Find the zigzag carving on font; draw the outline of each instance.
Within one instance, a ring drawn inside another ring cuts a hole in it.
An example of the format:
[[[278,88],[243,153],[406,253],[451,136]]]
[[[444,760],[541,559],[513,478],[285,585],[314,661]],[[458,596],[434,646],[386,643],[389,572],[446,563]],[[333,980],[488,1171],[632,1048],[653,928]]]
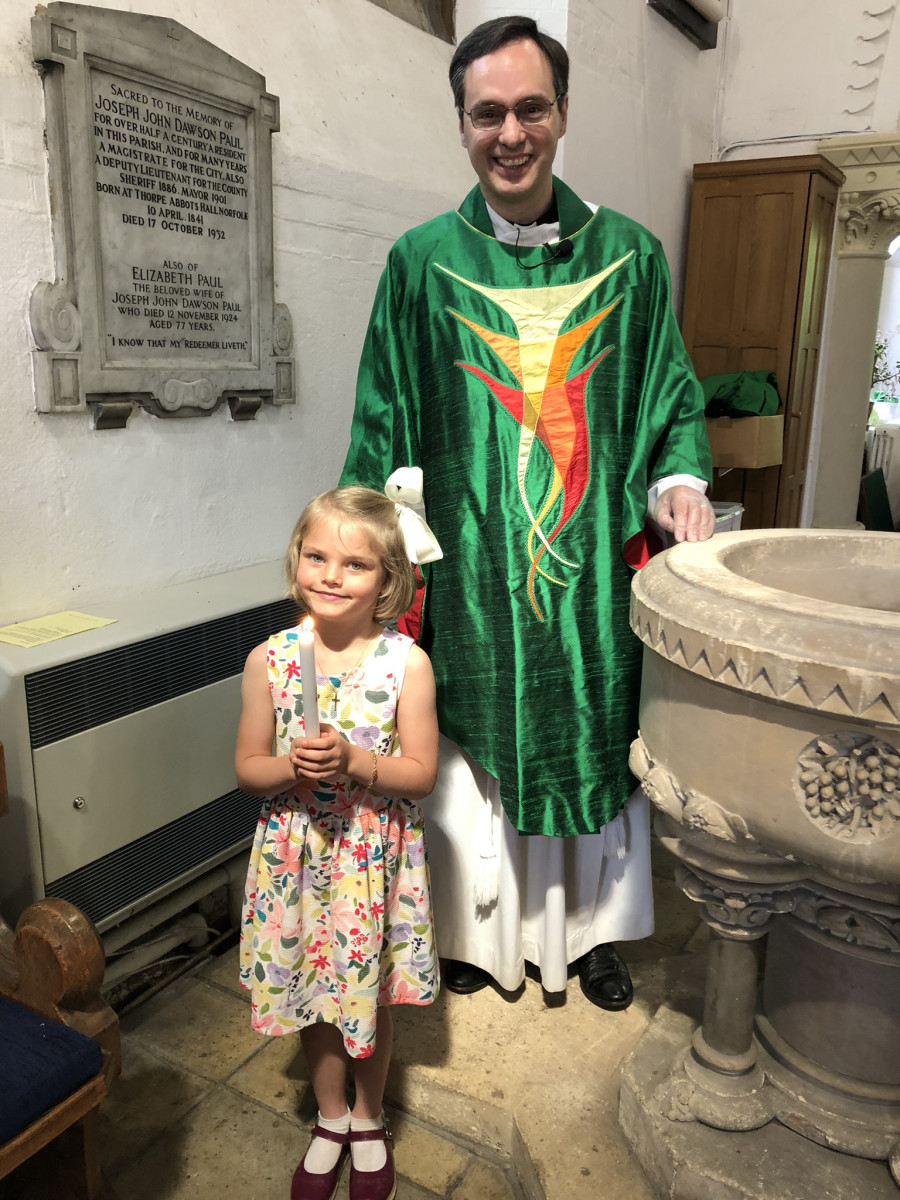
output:
[[[657,617],[655,622],[643,615],[632,620],[632,630],[649,648],[674,664],[713,681],[739,690],[751,692],[763,698],[836,714],[900,724],[900,681],[834,668],[829,678],[821,679],[822,664],[815,664],[819,678],[811,679],[806,664],[791,655],[782,656],[752,647],[734,645],[701,632],[677,627],[667,631]]]

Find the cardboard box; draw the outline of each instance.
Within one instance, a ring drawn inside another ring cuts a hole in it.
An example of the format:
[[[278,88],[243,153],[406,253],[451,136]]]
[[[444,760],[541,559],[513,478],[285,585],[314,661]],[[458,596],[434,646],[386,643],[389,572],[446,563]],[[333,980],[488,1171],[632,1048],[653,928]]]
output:
[[[782,462],[784,427],[783,412],[770,416],[736,418],[723,417],[706,420],[706,427],[712,453],[713,466],[720,468],[758,468],[777,465]]]

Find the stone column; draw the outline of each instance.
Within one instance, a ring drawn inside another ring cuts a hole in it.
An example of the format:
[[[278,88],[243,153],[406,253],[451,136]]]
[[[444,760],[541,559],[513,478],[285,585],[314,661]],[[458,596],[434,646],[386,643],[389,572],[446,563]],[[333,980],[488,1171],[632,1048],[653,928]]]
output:
[[[660,1097],[661,1107],[674,1120],[691,1117],[712,1127],[727,1130],[750,1130],[766,1124],[774,1115],[769,1098],[765,1093],[765,1075],[757,1061],[758,1055],[753,1030],[756,1009],[759,948],[776,914],[789,911],[794,903],[789,890],[763,890],[754,883],[724,879],[679,863],[675,878],[686,895],[701,904],[701,915],[710,928],[703,1020],[695,1032],[681,1069],[663,1087]]]
[[[767,931],[767,927],[751,930],[725,930],[706,917],[710,930],[703,1021],[695,1036],[693,1045],[698,1058],[712,1069],[729,1074],[740,1074],[754,1067],[757,1057],[752,1034],[755,1014],[760,942]]]
[[[852,527],[856,517],[861,462],[863,458],[876,333],[885,262],[892,239],[900,233],[900,133],[880,135],[864,134],[829,138],[819,142],[819,150],[845,173],[846,181],[839,198],[837,237],[837,264],[832,283],[832,300],[826,360],[818,401],[818,434],[811,524],[816,527]]]

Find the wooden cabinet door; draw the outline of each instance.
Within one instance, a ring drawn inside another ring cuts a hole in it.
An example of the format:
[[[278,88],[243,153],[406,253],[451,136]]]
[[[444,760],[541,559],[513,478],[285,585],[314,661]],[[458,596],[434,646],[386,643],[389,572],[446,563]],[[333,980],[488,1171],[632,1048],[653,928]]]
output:
[[[808,173],[795,172],[770,175],[742,175],[695,180],[692,209],[684,313],[684,337],[699,377],[743,370],[769,369],[775,373],[782,402],[789,379],[809,189]]]
[[[841,174],[820,155],[695,165],[682,333],[699,378],[744,370],[774,371],[785,416],[783,467],[728,472],[715,480],[714,497],[744,502],[746,528],[798,524],[801,503],[836,199]]]
[[[832,254],[832,244],[838,192],[837,184],[821,175],[815,173],[811,178],[798,309],[795,330],[791,377],[785,400],[785,428],[783,460],[780,477],[775,524],[781,527],[799,526],[808,454],[825,305],[826,285]]]

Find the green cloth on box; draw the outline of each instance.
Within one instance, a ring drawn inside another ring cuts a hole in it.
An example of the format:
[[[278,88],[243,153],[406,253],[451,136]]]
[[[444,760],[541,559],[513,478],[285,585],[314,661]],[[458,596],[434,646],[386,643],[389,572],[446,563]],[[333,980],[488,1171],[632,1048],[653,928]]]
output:
[[[476,186],[459,208],[405,234],[392,249],[379,285],[360,366],[351,444],[341,481],[381,488],[395,467],[422,466],[427,519],[443,549],[444,559],[425,568],[427,587],[421,641],[435,668],[440,729],[500,782],[501,801],[512,824],[523,833],[563,836],[597,831],[616,815],[635,785],[626,762],[636,727],[642,645],[629,628],[630,571],[622,557],[624,542],[644,529],[649,481],[678,473],[709,479],[710,465],[701,394],[671,310],[669,277],[659,242],[637,223],[607,209],[594,214],[567,186],[554,179],[561,237],[572,240],[572,256],[553,259],[545,247],[517,247],[496,240],[481,192]]]
[[[724,416],[732,417],[773,415],[779,410],[779,399],[775,375],[766,369],[711,376],[700,381],[706,402],[706,416],[712,418]]]

